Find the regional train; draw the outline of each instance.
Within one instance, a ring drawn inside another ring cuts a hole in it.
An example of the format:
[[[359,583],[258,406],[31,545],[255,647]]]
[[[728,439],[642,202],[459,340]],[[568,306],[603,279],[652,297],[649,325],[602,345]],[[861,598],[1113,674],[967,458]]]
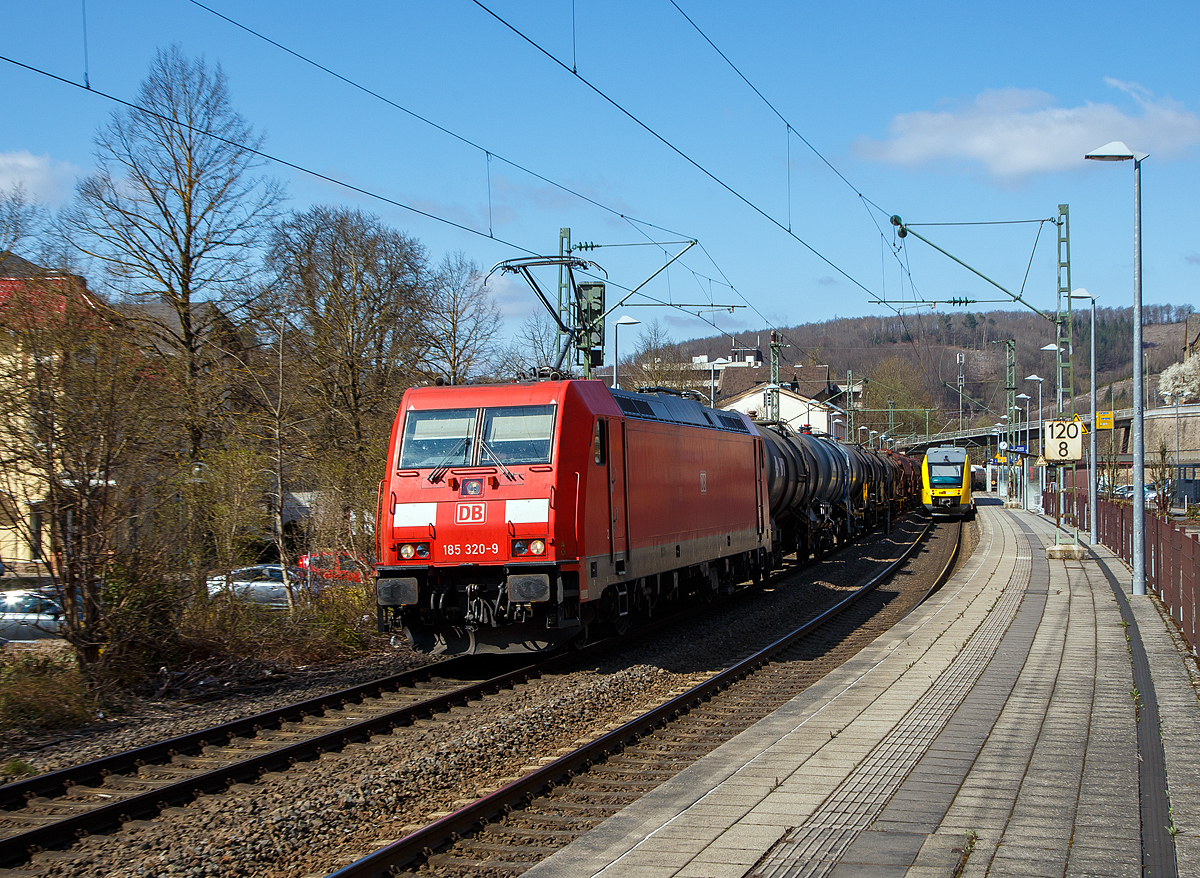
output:
[[[947,517],[971,520],[975,519],[976,509],[973,497],[975,478],[966,449],[952,446],[942,446],[928,449],[921,466],[921,503],[935,517]]]
[[[708,599],[764,577],[788,554],[819,556],[875,525],[886,524],[920,493],[916,461],[903,455],[843,444],[827,437],[756,422],[741,413],[711,409],[694,400],[664,392],[634,393],[611,389],[601,381],[576,379],[494,385],[418,387],[406,391],[392,430],[386,475],[379,485],[376,596],[380,631],[403,631],[415,649],[430,654],[533,652],[586,642],[598,627],[623,632],[635,617],[648,615],[663,603],[686,596]]]

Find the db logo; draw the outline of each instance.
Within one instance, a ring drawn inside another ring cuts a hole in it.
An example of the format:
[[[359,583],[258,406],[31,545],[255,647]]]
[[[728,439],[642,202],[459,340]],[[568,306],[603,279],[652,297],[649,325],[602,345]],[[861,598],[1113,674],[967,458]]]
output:
[[[458,503],[456,509],[456,523],[461,524],[481,524],[485,522],[485,503]]]

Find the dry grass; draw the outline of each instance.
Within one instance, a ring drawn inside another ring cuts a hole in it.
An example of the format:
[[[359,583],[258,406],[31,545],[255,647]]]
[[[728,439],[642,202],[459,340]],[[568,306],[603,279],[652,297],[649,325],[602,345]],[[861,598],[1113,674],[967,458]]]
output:
[[[349,584],[326,587],[318,596],[300,592],[293,613],[223,598],[193,601],[182,613],[177,631],[161,632],[147,621],[145,629],[124,623],[121,639],[105,647],[89,678],[80,672],[71,647],[60,639],[9,645],[0,650],[0,731],[27,734],[78,727],[96,720],[101,709],[119,711],[130,694],[155,697],[208,695],[234,687],[257,684],[300,667],[337,661],[356,656],[384,642],[375,631],[375,601],[370,585]],[[21,771],[0,768],[0,773],[17,776]],[[162,614],[149,613],[149,617],[163,623]]]
[[[62,644],[56,642],[39,649],[23,649],[11,645],[0,653],[0,729],[18,731],[25,733],[78,727],[94,720],[97,710],[97,703],[69,650],[62,649]]]
[[[298,590],[294,613],[221,597],[191,607],[183,618],[180,633],[186,651],[215,657],[226,656],[294,666],[333,661],[360,653],[376,642],[374,597],[369,585],[348,583],[325,588],[318,596]]]

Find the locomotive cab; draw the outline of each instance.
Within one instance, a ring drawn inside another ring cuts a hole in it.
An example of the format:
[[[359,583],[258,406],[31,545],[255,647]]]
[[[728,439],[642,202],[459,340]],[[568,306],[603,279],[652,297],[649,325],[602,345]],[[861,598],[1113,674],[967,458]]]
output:
[[[935,518],[941,516],[971,519],[976,515],[972,492],[972,476],[970,463],[965,449],[951,446],[929,448],[922,464],[922,504]]]
[[[546,649],[559,640],[554,635],[578,624],[578,586],[564,575],[558,563],[563,546],[554,532],[555,498],[554,481],[564,402],[548,383],[495,394],[475,387],[414,389],[407,392],[393,430],[388,477],[381,483],[379,563],[377,567],[377,601],[381,631],[402,629],[417,650],[433,654]],[[481,643],[477,632],[485,632],[490,643]]]

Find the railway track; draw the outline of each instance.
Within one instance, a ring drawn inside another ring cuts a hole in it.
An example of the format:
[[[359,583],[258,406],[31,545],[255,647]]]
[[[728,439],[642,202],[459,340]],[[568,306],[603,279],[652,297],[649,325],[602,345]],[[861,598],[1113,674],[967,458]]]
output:
[[[240,782],[246,782],[342,747],[485,696],[489,692],[511,687],[552,669],[568,657],[559,656],[539,662],[503,662],[516,668],[483,680],[475,677],[482,663],[474,656],[450,659],[341,691],[108,757],[0,787],[0,868],[21,864],[38,851],[72,845],[82,835],[102,832]]]
[[[601,643],[585,652],[518,664],[505,658],[509,668],[504,674],[480,680],[478,658],[453,659],[140,749],[0,787],[0,868],[19,866],[39,851],[67,848],[84,835],[103,833],[157,814],[174,805],[186,804],[204,793],[221,792],[240,783],[255,782],[266,775],[381,734],[385,735],[460,705],[480,709],[479,702],[493,692],[536,680],[605,647]],[[660,770],[640,766],[610,789],[595,791],[604,805],[619,805],[649,780],[665,779]],[[572,831],[535,826],[535,835],[565,843]],[[694,742],[697,756],[721,741],[702,737]],[[788,577],[807,565],[797,565],[780,575]],[[660,625],[680,621],[675,616]],[[426,841],[421,847],[438,847]]]
[[[861,620],[851,616],[874,590],[904,564],[933,528],[931,523],[903,555],[845,599],[767,647],[682,694],[458,810],[335,871],[328,878],[379,878],[418,871],[423,875],[470,876],[520,874],[648,792],[794,697],[831,669],[805,660],[813,652],[812,635],[823,632],[827,639],[842,639],[849,629],[859,629]],[[949,556],[928,588],[900,606],[889,625],[918,605],[945,582],[957,561],[963,528],[959,522]]]

